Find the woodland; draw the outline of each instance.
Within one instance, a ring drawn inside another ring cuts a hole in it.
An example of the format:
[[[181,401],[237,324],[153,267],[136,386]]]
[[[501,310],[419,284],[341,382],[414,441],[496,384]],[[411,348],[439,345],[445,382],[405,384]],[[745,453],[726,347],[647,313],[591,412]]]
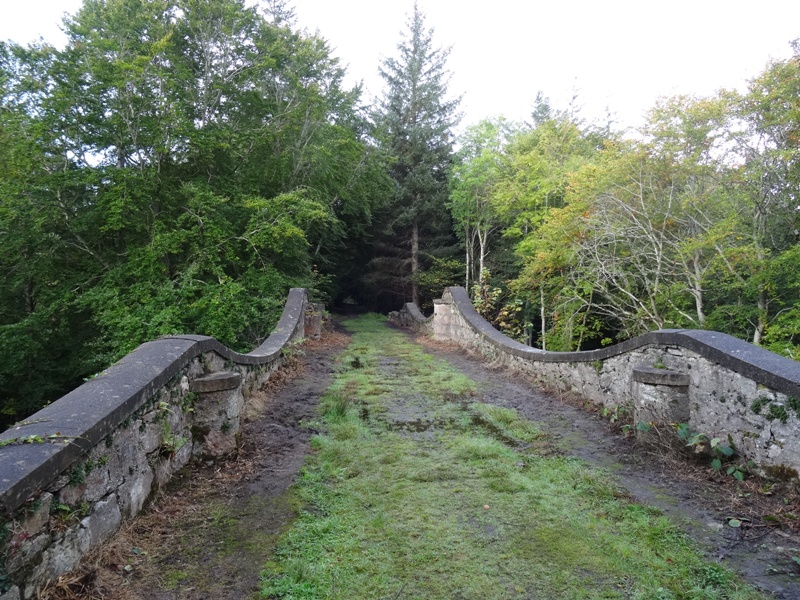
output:
[[[269,336],[290,287],[305,286],[319,302],[356,304],[385,313],[413,300],[427,311],[446,285],[466,285],[483,315],[510,336],[546,350],[595,349],[657,328],[705,328],[726,332],[796,359],[800,349],[800,42],[792,42],[793,58],[767,64],[745,92],[721,91],[712,97],[672,97],[659,100],[641,131],[625,132],[583,119],[576,107],[555,108],[542,93],[533,100],[530,120],[517,123],[498,116],[459,128],[459,97],[448,90],[447,48],[438,46],[424,16],[415,5],[393,57],[375,61],[386,85],[381,99],[372,104],[343,83],[345,71],[322,36],[301,30],[287,1],[269,0],[250,8],[243,0],[85,0],[81,9],[63,23],[69,40],[62,50],[41,42],[26,46],[0,41],[0,348],[0,426],[28,416],[151,338],[182,333],[210,334],[234,349],[248,351]]]

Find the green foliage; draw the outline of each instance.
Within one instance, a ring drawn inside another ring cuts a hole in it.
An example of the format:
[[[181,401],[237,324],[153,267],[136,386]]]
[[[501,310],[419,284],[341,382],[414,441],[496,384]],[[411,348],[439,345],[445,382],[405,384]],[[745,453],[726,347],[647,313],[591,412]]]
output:
[[[692,449],[692,453],[710,457],[710,467],[715,471],[721,471],[725,469],[726,474],[740,481],[744,479],[749,469],[750,464],[730,464],[736,458],[736,450],[730,435],[725,442],[720,438],[710,438],[705,434],[693,431],[686,423],[675,424],[676,436],[685,443],[687,447]]]
[[[489,262],[490,250],[497,242],[502,224],[493,197],[496,185],[503,180],[505,168],[504,149],[520,127],[501,118],[494,120],[485,120],[468,128],[459,141],[461,146],[456,155],[450,181],[449,205],[456,231],[465,248],[465,288],[470,289],[473,284],[482,285],[486,271],[493,267]]]
[[[82,484],[85,480],[91,469],[87,470],[87,463],[79,463],[70,471],[69,478],[69,483],[76,486]]]
[[[586,125],[571,111],[554,111],[545,97],[538,96],[531,126],[504,136],[498,122],[485,121],[466,133],[462,161],[454,169],[450,206],[467,249],[467,277],[474,279],[480,247],[490,242],[501,251],[513,247],[517,260],[496,265],[500,278],[492,287],[504,290],[491,312],[522,302],[528,339],[552,350],[590,349],[661,327],[708,328],[730,333],[790,357],[797,357],[800,322],[796,201],[793,193],[800,181],[797,141],[800,44],[793,43],[794,57],[773,63],[753,81],[747,95],[723,92],[708,98],[680,96],[659,100],[636,140],[621,140],[607,129]],[[781,420],[780,410],[774,408],[772,417]],[[475,299],[485,307],[487,298]]]
[[[788,420],[788,413],[784,406],[776,404],[770,404],[766,418],[770,421],[775,420],[779,420],[780,422],[785,424]]]
[[[26,48],[0,41],[0,340],[7,354],[0,368],[0,425],[24,417],[145,341],[161,335],[195,333],[211,335],[240,351],[261,343],[275,324],[289,287],[320,285],[331,296],[351,273],[353,252],[341,250],[345,240],[355,248],[367,243],[374,215],[390,190],[384,154],[371,144],[371,131],[355,90],[343,88],[344,71],[322,38],[296,30],[292,19],[263,16],[240,0],[89,0],[64,23],[68,41],[63,51],[41,44]]]
[[[56,503],[51,506],[51,514],[61,522],[62,528],[85,517],[91,512],[91,504],[88,502],[83,502],[77,506],[73,506],[63,503]]]
[[[712,328],[760,343],[786,356],[796,357],[798,334],[798,259],[796,206],[791,190],[800,179],[800,173],[795,166],[796,146],[789,141],[795,134],[797,57],[770,65],[745,96],[722,92],[710,98],[678,97],[662,99],[653,109],[638,141],[608,139],[565,113],[557,114],[541,97],[531,130],[516,135],[508,146],[495,153],[494,160],[503,165],[493,176],[491,205],[505,239],[515,241],[520,264],[508,287],[514,296],[540,308],[536,324],[541,346],[558,350],[593,347],[662,327]]]
[[[495,286],[496,281],[488,270],[484,270],[482,281],[475,283],[472,289],[473,303],[479,313],[496,328],[513,339],[524,340],[526,336],[527,324],[525,317],[525,301],[515,297],[502,287]]]
[[[0,447],[15,444],[29,444],[38,443],[36,444],[44,443],[44,439],[40,436],[35,434],[13,438],[7,438],[0,441]]]
[[[769,405],[770,401],[766,398],[760,397],[753,401],[750,408],[756,414],[760,414],[762,409],[765,405]]]
[[[607,407],[603,407],[601,411],[601,416],[613,424],[620,423],[625,423],[629,425],[627,422],[631,419],[632,413],[631,408],[623,404],[619,404],[611,408]]]
[[[59,433],[55,433],[44,436],[36,434],[32,434],[9,438],[7,438],[0,440],[0,447],[19,444],[41,444],[46,442],[53,443],[64,442],[66,444],[75,437],[65,436]]]
[[[162,438],[160,448],[161,454],[172,457],[175,454],[188,443],[189,439],[181,436],[176,433],[171,431],[171,427],[168,421],[164,420],[162,428]]]
[[[446,202],[453,141],[451,129],[457,121],[456,110],[460,99],[447,99],[448,74],[445,66],[450,49],[436,48],[433,43],[433,31],[426,29],[424,16],[415,3],[395,57],[385,59],[379,69],[386,86],[376,115],[381,143],[390,160],[389,172],[394,190],[384,213],[366,281],[376,296],[392,294],[393,299],[385,304],[398,308],[406,299],[420,304],[418,273],[424,270],[427,256],[443,257],[440,251],[453,243]]]
[[[359,90],[343,87],[344,71],[323,38],[300,31],[279,2],[263,15],[242,0],[89,0],[64,24],[68,42],[62,51],[40,42],[27,47],[0,41],[0,342],[5,352],[0,369],[0,427],[23,418],[144,342],[158,336],[187,332],[211,335],[238,350],[248,350],[269,335],[289,287],[304,285],[325,301],[347,297],[392,309],[410,298],[425,306],[451,283],[479,284],[478,304],[490,320],[514,338],[552,350],[588,349],[661,327],[710,328],[730,333],[796,359],[800,345],[800,251],[795,193],[799,185],[800,45],[793,43],[794,57],[770,63],[743,94],[725,92],[706,98],[680,96],[659,100],[636,139],[623,140],[608,128],[585,123],[573,108],[559,112],[539,93],[529,126],[488,119],[467,129],[453,157],[458,100],[448,96],[447,49],[437,48],[416,4],[395,55],[381,64],[386,90],[373,116],[360,104]],[[771,405],[766,415],[782,422],[789,413]]]
[[[762,414],[763,409],[766,409],[764,416],[768,421],[778,420],[782,423],[786,424],[790,416],[787,408],[783,404],[777,403],[773,400],[767,397],[761,397],[755,398],[750,407],[755,414]],[[796,398],[791,397],[787,399],[788,407],[797,413],[797,409],[798,403]]]
[[[424,270],[418,272],[414,279],[418,284],[420,299],[420,307],[423,311],[431,312],[433,308],[433,300],[440,297],[446,287],[457,285],[461,283],[464,266],[460,259],[430,257],[429,266]]]

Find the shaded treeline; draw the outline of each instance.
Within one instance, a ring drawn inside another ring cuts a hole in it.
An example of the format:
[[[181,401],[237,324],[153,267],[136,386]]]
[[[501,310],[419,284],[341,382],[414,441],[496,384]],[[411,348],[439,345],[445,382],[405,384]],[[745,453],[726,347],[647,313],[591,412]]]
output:
[[[243,0],[85,0],[81,10],[64,21],[68,41],[62,50],[42,42],[25,47],[0,41],[0,348],[0,426],[23,418],[144,342],[166,334],[195,333],[209,335],[238,350],[249,350],[267,337],[278,318],[289,287],[304,286],[326,303],[345,300],[385,309],[397,307],[417,293],[417,281],[437,251],[458,252],[446,202],[455,101],[446,101],[446,50],[437,50],[415,5],[396,58],[384,61],[387,95],[377,108],[362,103],[360,89],[343,86],[344,71],[323,38],[300,29],[286,0],[265,0],[252,8]]]
[[[359,90],[342,87],[343,71],[322,38],[297,31],[291,10],[274,1],[259,12],[238,0],[88,0],[65,24],[69,42],[62,51],[42,43],[26,47],[0,42],[0,344],[5,355],[0,368],[0,394],[5,421],[27,414],[147,340],[163,335],[190,332],[213,335],[229,346],[245,351],[267,337],[279,314],[289,286],[311,286],[324,298],[334,297],[354,269],[353,250],[362,242],[391,189],[383,153],[370,139],[372,127],[359,100]]]
[[[344,71],[323,38],[300,30],[286,0],[266,0],[252,9],[242,0],[87,0],[65,23],[67,46],[0,44],[0,348],[0,425],[20,420],[149,339],[189,332],[210,335],[236,349],[249,350],[269,335],[291,286],[306,286],[323,302],[353,301],[385,312],[413,299],[426,309],[446,285],[467,284],[482,312],[511,335],[549,349],[591,348],[659,327],[703,327],[726,331],[794,357],[800,325],[799,215],[800,55],[768,65],[746,94],[723,92],[712,98],[669,98],[656,105],[645,128],[634,137],[585,123],[575,112],[553,110],[541,95],[527,124],[491,119],[468,128],[459,141],[453,138],[459,100],[448,94],[447,48],[438,47],[415,4],[395,55],[379,65],[386,91],[374,107],[362,103],[360,89],[343,86]]]

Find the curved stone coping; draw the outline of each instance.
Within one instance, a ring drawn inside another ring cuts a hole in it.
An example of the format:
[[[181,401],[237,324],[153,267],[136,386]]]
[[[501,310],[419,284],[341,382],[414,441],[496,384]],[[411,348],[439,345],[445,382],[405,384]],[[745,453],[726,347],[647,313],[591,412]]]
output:
[[[4,513],[11,513],[39,490],[51,482],[118,427],[194,358],[206,352],[214,351],[225,359],[241,365],[255,366],[270,363],[279,357],[281,350],[289,343],[298,327],[303,327],[307,290],[293,287],[289,292],[283,313],[274,331],[265,342],[251,353],[243,354],[231,350],[212,337],[192,335],[170,337],[144,343],[105,371],[0,435],[0,440],[18,440],[38,435],[45,443],[13,443],[0,447],[0,510]]]
[[[414,302],[408,302],[403,307],[407,314],[416,321],[421,324],[424,324],[429,322],[433,319],[433,315],[426,317]]]
[[[450,287],[445,290],[450,293],[454,304],[471,329],[497,348],[523,358],[545,362],[588,362],[602,360],[644,347],[663,346],[678,346],[692,351],[703,357],[777,391],[800,398],[800,362],[779,355],[724,333],[704,330],[678,329],[667,329],[649,332],[609,347],[589,351],[559,352],[546,351],[521,344],[498,331],[479,314],[472,304],[464,287]]]

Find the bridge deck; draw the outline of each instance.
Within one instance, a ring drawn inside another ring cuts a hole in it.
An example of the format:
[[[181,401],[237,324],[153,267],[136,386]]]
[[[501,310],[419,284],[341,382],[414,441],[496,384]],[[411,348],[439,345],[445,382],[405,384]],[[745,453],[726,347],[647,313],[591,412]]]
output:
[[[735,585],[726,573],[687,550],[679,534],[656,514],[659,510],[716,557],[777,597],[800,597],[800,583],[774,574],[774,567],[791,559],[776,546],[792,546],[783,533],[728,528],[726,518],[744,506],[730,506],[730,486],[720,489],[658,467],[600,417],[536,388],[517,376],[493,370],[459,350],[414,339],[371,317],[345,321],[353,340],[335,333],[305,347],[300,373],[288,385],[263,392],[263,410],[253,412],[239,458],[225,465],[208,465],[177,494],[166,498],[110,544],[140,550],[128,559],[132,572],[121,572],[129,591],[137,598],[241,598],[261,586],[270,597],[426,598],[653,597],[677,597],[700,585],[711,595]],[[759,598],[755,592],[738,591],[738,598]],[[325,423],[315,414],[321,397]],[[648,527],[662,530],[657,541]],[[304,460],[308,460],[304,477],[299,475]],[[706,574],[689,582],[688,574]],[[303,516],[291,522],[298,508]]]

